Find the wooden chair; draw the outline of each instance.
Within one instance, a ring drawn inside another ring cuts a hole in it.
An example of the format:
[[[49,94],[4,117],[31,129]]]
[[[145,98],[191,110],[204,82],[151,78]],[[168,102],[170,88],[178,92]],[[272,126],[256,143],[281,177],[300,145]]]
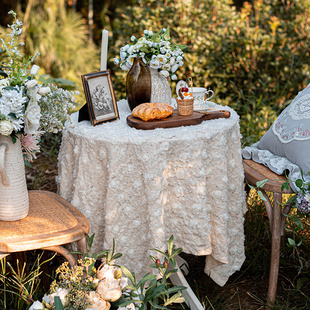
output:
[[[269,220],[272,238],[271,245],[271,256],[270,265],[269,282],[267,298],[267,305],[271,305],[275,301],[277,288],[280,254],[280,245],[281,237],[284,233],[285,222],[286,218],[282,213],[288,214],[290,210],[290,206],[283,207],[278,203],[282,203],[282,193],[293,194],[292,189],[281,191],[282,184],[286,182],[287,178],[283,175],[278,175],[274,173],[268,168],[249,159],[243,159],[243,164],[245,176],[245,181],[252,186],[256,186],[256,182],[268,179],[269,181],[265,184],[261,190],[266,200],[264,203]],[[273,193],[273,202],[272,204],[266,192],[267,191]],[[246,184],[247,200],[251,188]]]
[[[25,218],[21,220],[9,222],[4,221],[0,221],[0,259],[12,253],[38,249],[48,250],[56,252],[60,254],[66,258],[71,266],[74,266],[76,262],[74,257],[62,245],[77,241],[78,249],[82,252],[87,252],[87,244],[85,234],[89,232],[89,223],[86,217],[72,205],[67,201],[58,195],[54,193],[46,191],[29,191],[29,215]]]

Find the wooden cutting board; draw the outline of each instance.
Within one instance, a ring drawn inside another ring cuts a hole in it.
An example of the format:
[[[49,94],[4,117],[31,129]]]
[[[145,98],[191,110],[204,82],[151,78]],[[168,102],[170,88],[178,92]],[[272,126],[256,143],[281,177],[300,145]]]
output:
[[[150,130],[157,128],[168,128],[184,126],[195,125],[202,123],[204,120],[208,120],[222,118],[230,118],[230,112],[226,110],[217,110],[202,112],[198,112],[194,111],[192,115],[188,116],[180,116],[176,110],[174,110],[174,113],[170,116],[164,119],[160,120],[144,121],[131,115],[127,116],[127,124],[131,127],[133,127],[137,129]]]

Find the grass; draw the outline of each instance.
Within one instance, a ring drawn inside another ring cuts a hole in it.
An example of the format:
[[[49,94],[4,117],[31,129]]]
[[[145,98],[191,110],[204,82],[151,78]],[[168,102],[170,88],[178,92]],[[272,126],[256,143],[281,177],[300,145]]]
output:
[[[248,210],[245,216],[244,228],[245,232],[245,249],[246,259],[240,271],[233,274],[225,286],[221,287],[214,283],[204,272],[205,256],[198,257],[184,253],[180,255],[189,262],[190,274],[186,277],[188,282],[205,308],[212,310],[241,310],[264,309],[268,287],[271,236],[270,235],[268,218],[262,202],[252,191],[248,204]],[[287,247],[287,237],[294,237],[287,231],[281,242],[281,251],[279,277],[277,296],[274,309],[306,310],[310,308],[310,260],[308,230],[308,225],[305,225],[302,236],[305,242],[299,247]],[[47,137],[43,142],[45,147],[31,168],[27,167],[26,172],[28,188],[48,190],[56,192],[57,188],[55,180],[57,173],[57,153],[61,140],[61,135]],[[53,273],[63,260],[57,255],[49,265],[49,273]],[[34,261],[39,252],[27,252],[27,258],[31,265]],[[8,310],[17,309],[7,307]],[[297,234],[296,238],[300,238]]]

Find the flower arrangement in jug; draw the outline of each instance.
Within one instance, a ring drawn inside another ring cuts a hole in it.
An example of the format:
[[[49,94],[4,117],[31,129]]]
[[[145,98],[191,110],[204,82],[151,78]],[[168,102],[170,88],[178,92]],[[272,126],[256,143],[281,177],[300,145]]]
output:
[[[183,50],[188,46],[184,45],[179,45],[171,43],[169,26],[166,30],[165,28],[154,34],[151,30],[144,30],[144,36],[138,39],[134,36],[131,37],[131,42],[120,49],[120,58],[114,58],[114,63],[120,66],[121,70],[128,71],[132,67],[135,57],[141,57],[143,62],[154,69],[158,69],[160,74],[167,78],[170,76],[172,80],[178,79],[175,73],[179,67],[183,66],[183,59],[184,57]]]
[[[68,111],[74,107],[75,96],[78,92],[67,91],[54,85],[40,85],[35,77],[39,69],[38,65],[31,65],[39,53],[34,56],[27,59],[21,55],[19,48],[25,44],[18,39],[22,32],[22,22],[18,20],[15,11],[8,12],[14,17],[13,25],[8,25],[11,31],[8,35],[10,38],[10,43],[1,38],[2,45],[9,61],[2,65],[3,71],[3,77],[0,81],[0,135],[11,136],[14,143],[16,138],[20,137],[23,151],[26,161],[31,161],[36,158],[35,154],[40,150],[39,144],[40,136],[45,132],[51,132],[56,133],[62,129],[66,120],[69,120],[69,116]]]

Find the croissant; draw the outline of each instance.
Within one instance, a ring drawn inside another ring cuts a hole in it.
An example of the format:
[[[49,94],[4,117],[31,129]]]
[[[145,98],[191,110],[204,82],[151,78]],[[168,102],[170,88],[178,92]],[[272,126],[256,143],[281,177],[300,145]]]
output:
[[[143,120],[143,121],[147,121],[157,119],[162,119],[166,118],[172,114],[173,114],[173,107],[171,106],[167,103],[158,102],[154,102],[152,103],[144,103],[139,105],[133,109],[132,114],[135,117],[137,117]]]

